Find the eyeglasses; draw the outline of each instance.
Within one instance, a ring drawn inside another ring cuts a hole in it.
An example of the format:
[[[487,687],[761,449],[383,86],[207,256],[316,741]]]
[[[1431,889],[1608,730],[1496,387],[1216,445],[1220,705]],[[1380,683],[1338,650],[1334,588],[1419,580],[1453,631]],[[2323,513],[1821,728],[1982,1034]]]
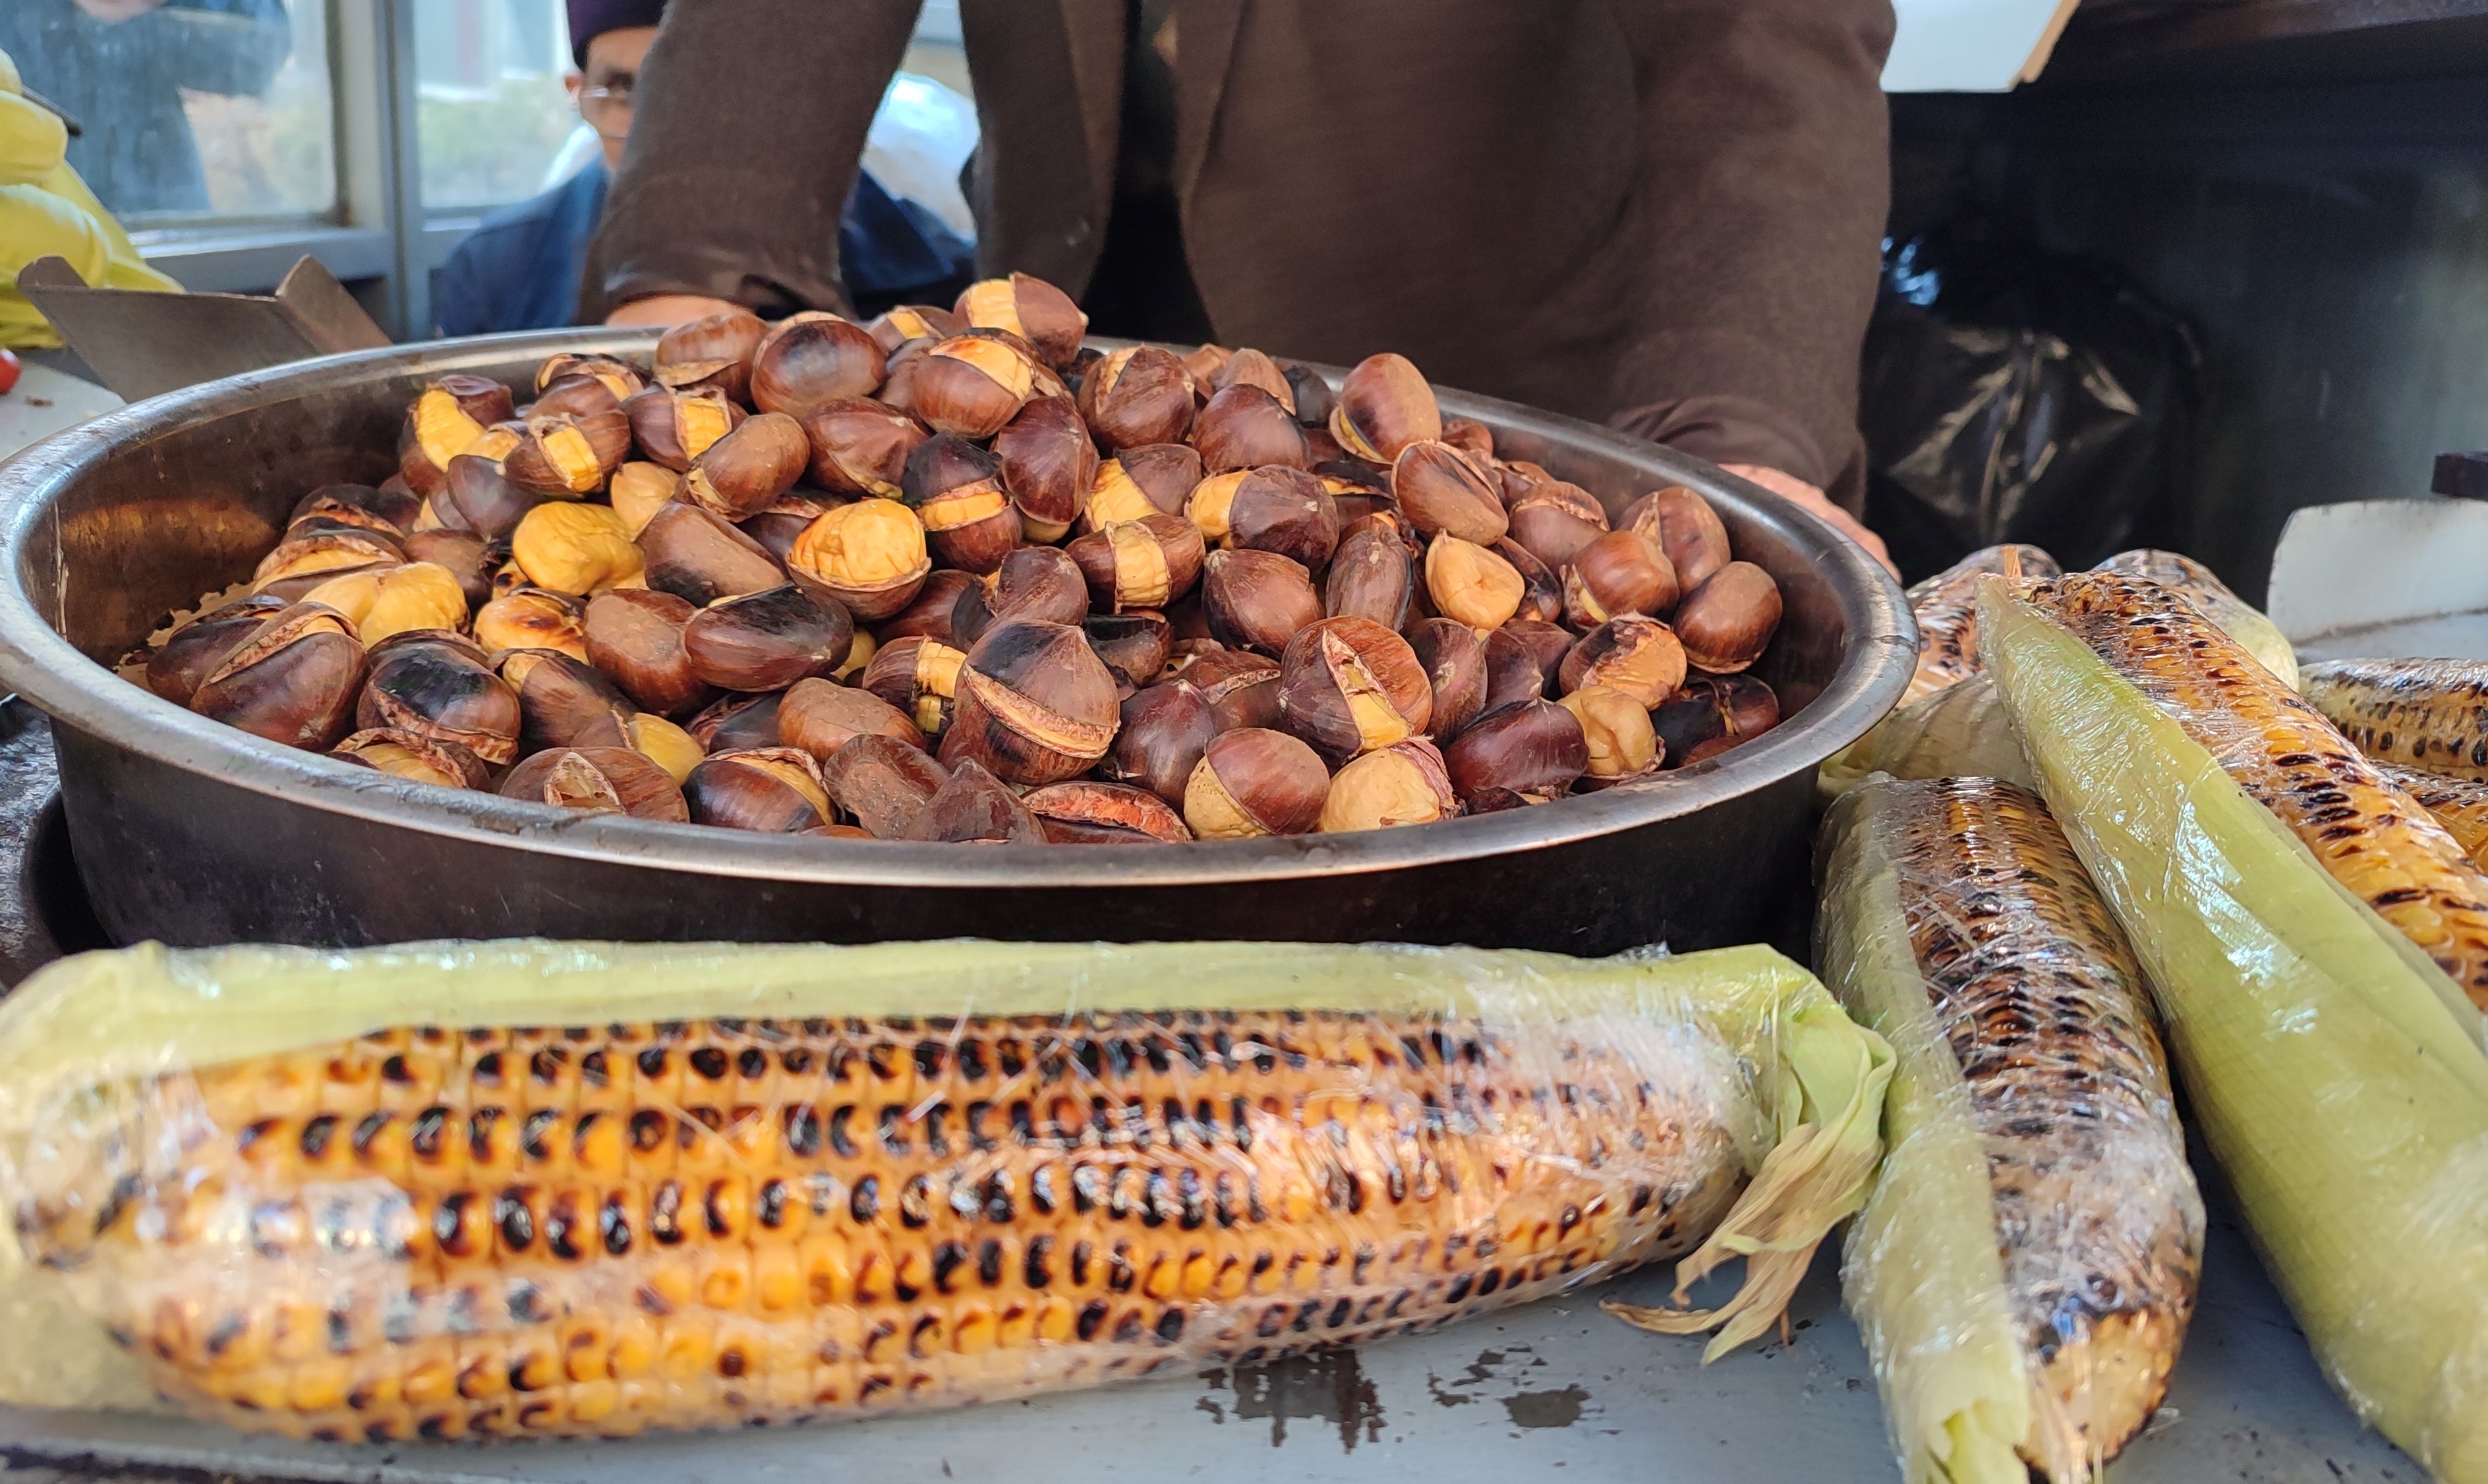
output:
[[[632,113],[635,84],[629,80],[618,80],[608,84],[582,89],[579,96],[579,108],[583,119],[601,128],[606,125],[626,121]]]

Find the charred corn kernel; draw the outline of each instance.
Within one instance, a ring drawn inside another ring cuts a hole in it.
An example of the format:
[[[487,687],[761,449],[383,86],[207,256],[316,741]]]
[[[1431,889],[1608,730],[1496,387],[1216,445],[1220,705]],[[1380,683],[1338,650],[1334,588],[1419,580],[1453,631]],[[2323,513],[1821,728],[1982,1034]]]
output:
[[[2326,662],[2305,667],[2301,678],[2304,695],[2368,758],[2380,764],[2397,764],[2453,777],[2488,782],[2488,661],[2450,659],[2365,659]]]
[[[2378,763],[2378,771],[2391,784],[2409,794],[2449,834],[2476,865],[2488,870],[2488,782],[2444,775],[2413,768]]]
[[[1976,625],[1976,584],[1979,577],[1991,574],[2035,579],[2058,575],[2062,569],[2049,553],[2034,546],[2007,544],[1977,549],[1945,571],[1911,586],[1907,593],[1920,635],[1920,655],[1912,681],[1901,703],[1905,707],[1980,673]]]
[[[2167,1072],[2133,953],[2046,806],[2026,789],[1993,779],[1872,782],[1837,803],[1825,828],[1819,957],[1842,999],[1893,1042],[1900,1055],[1887,1118],[1896,1134],[1879,1189],[1854,1229],[1843,1274],[1850,1308],[1859,1316],[1909,1478],[1926,1478],[1931,1461],[1955,1484],[2022,1480],[2025,1461],[2060,1482],[2085,1480],[2137,1433],[2162,1402],[2195,1299],[2203,1233],[2202,1206],[2186,1160]]]
[[[2155,583],[2108,574],[2078,574],[2037,585],[2028,594],[2033,607],[2075,634],[2213,755],[2247,794],[2277,817],[2341,884],[2402,933],[2446,972],[2475,1005],[2488,1008],[2488,881],[2454,841],[2410,796],[2392,785],[2328,720],[2183,598]]]

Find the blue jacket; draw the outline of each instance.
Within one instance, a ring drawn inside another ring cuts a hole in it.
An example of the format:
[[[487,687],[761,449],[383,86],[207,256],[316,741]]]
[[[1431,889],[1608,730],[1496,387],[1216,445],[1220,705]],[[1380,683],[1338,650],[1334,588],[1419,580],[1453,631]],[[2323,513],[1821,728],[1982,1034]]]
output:
[[[566,182],[538,196],[490,213],[454,250],[431,277],[433,315],[442,334],[456,336],[572,325],[576,317],[584,260],[604,209],[610,177],[602,160],[595,160]],[[862,172],[842,212],[839,246],[850,296],[859,314],[874,314],[898,302],[948,303],[973,276],[974,249],[919,204],[891,197],[868,172]]]

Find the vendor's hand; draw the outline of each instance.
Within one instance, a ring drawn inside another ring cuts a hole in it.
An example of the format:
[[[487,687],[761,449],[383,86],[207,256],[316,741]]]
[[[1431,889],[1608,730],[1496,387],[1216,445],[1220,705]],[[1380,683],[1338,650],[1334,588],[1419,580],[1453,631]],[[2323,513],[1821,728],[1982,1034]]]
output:
[[[1899,572],[1890,560],[1884,542],[1819,489],[1783,472],[1766,466],[1733,463],[1724,465],[1726,471],[1752,482],[1801,506],[1821,518],[1851,538],[1898,578]]]
[[[609,314],[606,323],[614,326],[670,326],[714,314],[734,311],[742,307],[732,302],[703,295],[667,294],[650,295],[625,302]]]

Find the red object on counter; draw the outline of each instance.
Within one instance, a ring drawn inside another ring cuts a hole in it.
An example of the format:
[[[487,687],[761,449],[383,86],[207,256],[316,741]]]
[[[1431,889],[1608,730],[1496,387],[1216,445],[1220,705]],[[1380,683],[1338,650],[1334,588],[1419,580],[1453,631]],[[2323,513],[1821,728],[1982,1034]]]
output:
[[[15,387],[21,373],[21,364],[14,352],[0,347],[0,395],[5,395]]]

